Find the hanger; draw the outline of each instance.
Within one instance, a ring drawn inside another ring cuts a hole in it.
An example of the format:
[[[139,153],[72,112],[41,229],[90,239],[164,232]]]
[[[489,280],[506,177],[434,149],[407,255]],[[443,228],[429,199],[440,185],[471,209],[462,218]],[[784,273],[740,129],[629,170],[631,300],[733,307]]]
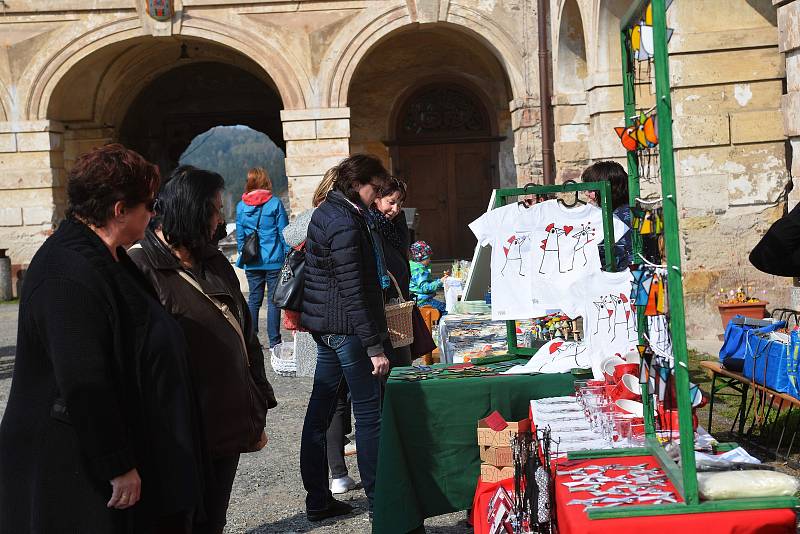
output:
[[[528,198],[523,198],[517,202],[517,205],[526,208],[526,209],[533,205],[533,200]],[[533,182],[528,182],[523,187],[523,196],[533,193],[528,193],[527,190],[530,187],[535,187],[539,185]]]
[[[575,190],[575,196],[572,202],[569,204],[562,199],[559,199],[559,202],[564,206],[568,208],[574,207],[578,204],[585,204],[587,203],[579,198],[579,192]],[[563,185],[572,184],[578,183],[574,180],[570,179],[563,182]]]

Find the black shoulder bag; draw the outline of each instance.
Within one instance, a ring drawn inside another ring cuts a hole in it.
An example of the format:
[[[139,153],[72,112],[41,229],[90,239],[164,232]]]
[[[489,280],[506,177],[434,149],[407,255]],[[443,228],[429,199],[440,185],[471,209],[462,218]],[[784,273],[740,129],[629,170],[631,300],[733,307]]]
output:
[[[261,217],[264,205],[262,204],[259,211],[256,228],[253,232],[245,236],[240,256],[243,264],[247,264],[255,260],[260,258],[260,241],[259,230]]]
[[[275,306],[285,310],[302,311],[304,284],[305,252],[305,242],[299,246],[291,249],[286,257],[278,278],[277,284],[273,293],[272,301]]]

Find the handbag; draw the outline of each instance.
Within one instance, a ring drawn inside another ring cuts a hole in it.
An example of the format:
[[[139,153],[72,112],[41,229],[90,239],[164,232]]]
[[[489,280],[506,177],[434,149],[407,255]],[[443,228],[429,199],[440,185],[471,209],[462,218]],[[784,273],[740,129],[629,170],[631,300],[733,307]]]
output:
[[[195,279],[180,268],[177,272],[183,279],[204,296],[214,305],[238,335],[246,361],[246,364],[249,370],[251,363],[248,348],[241,325],[236,317],[226,304],[206,293]],[[251,373],[248,372],[248,386],[257,402],[253,402],[253,412],[249,415],[256,433],[252,438],[255,444],[260,438],[261,434],[268,410],[268,402],[261,391],[256,385]],[[255,449],[247,452],[256,452]]]
[[[428,328],[426,323],[418,307],[415,304],[412,311],[412,317],[413,341],[410,346],[410,350],[413,358],[420,357],[431,352],[437,348],[431,332]]]
[[[304,287],[305,251],[305,241],[297,247],[291,249],[287,255],[279,274],[278,279],[272,298],[272,303],[279,308],[286,310],[298,311],[302,311]]]
[[[260,239],[259,232],[262,210],[263,212],[263,203],[260,208],[256,227],[254,231],[246,235],[244,239],[240,256],[242,264],[247,264],[255,260],[260,258]]]
[[[402,293],[395,278],[388,270],[387,272],[396,289],[398,294],[398,298],[396,303],[386,304],[384,308],[388,331],[391,343],[393,348],[398,348],[410,345],[414,340],[414,336],[412,322],[412,311],[415,306],[413,301],[407,301],[403,298]]]
[[[743,324],[745,317],[737,314],[727,325],[724,334],[724,343],[720,350],[719,356],[720,362],[724,368],[741,373],[744,368],[744,363],[746,348],[746,336],[747,332],[757,329],[756,325]],[[781,322],[776,322],[773,326],[763,327],[758,331],[766,333],[783,328],[786,324]]]

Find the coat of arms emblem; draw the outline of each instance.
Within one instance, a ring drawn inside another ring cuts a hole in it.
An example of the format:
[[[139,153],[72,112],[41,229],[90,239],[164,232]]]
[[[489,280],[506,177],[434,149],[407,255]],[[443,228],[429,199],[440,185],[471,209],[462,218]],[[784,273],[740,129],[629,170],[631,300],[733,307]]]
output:
[[[171,19],[174,13],[173,0],[146,0],[146,6],[148,15],[154,19],[160,21],[167,21]]]

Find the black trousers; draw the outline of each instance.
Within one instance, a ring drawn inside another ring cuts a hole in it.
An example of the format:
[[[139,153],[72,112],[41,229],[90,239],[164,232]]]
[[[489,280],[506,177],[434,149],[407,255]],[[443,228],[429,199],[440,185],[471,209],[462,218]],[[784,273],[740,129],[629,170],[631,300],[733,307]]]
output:
[[[352,431],[351,418],[351,402],[349,396],[349,391],[346,381],[342,378],[337,393],[336,406],[326,433],[326,449],[330,473],[331,478],[341,478],[348,475],[348,470],[345,463],[344,452],[344,447],[349,441],[345,436]]]
[[[212,460],[211,472],[206,483],[204,498],[206,520],[201,523],[195,523],[192,530],[193,534],[222,534],[226,523],[226,518],[231,492],[237,469],[240,455],[219,458]]]

